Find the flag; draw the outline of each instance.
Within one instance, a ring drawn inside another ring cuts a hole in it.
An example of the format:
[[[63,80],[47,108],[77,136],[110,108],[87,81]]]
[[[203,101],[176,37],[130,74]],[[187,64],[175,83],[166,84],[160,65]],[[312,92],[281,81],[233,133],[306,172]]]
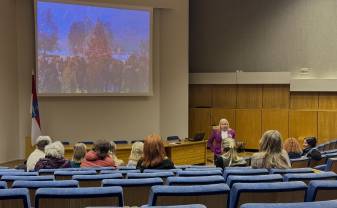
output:
[[[33,73],[32,78],[32,97],[31,101],[32,101],[31,107],[32,119],[31,138],[32,145],[35,145],[35,142],[38,136],[39,137],[41,135],[41,131],[40,122],[39,112],[37,96],[36,89],[35,76]]]

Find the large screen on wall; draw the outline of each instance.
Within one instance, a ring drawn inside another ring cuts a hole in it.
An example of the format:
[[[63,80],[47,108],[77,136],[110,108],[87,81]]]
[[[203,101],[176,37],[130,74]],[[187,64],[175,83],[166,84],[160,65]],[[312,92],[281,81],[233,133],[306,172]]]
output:
[[[152,10],[147,8],[112,7],[112,5],[90,4],[75,4],[62,1],[36,0],[35,8],[36,20],[36,25],[37,87],[38,95],[53,95],[57,96],[68,95],[133,95],[148,96],[152,95],[152,68],[151,64]]]

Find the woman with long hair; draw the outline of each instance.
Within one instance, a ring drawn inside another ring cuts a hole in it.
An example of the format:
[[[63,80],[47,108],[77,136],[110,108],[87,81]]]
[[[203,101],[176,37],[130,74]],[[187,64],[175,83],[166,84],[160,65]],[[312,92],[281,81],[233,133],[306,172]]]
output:
[[[138,162],[136,167],[142,171],[145,169],[170,169],[174,168],[174,165],[172,161],[168,159],[165,152],[165,148],[163,143],[159,135],[151,135],[147,137],[146,137],[144,141],[144,149],[143,156]]]
[[[84,158],[86,154],[86,145],[83,143],[76,143],[73,148],[73,156],[71,161],[70,162],[72,168],[80,168],[82,161]]]
[[[267,130],[263,135],[261,139],[259,144],[260,148],[258,153],[253,154],[251,161],[251,166],[254,168],[278,168],[282,169],[291,168],[291,165],[288,154],[282,147],[282,141],[281,134],[276,130]]]
[[[143,153],[144,143],[142,142],[136,142],[134,143],[133,143],[127,166],[136,166],[138,162],[143,155]]]
[[[283,146],[284,148],[287,152],[290,159],[300,158],[302,155],[302,150],[298,141],[294,138],[289,138],[287,139],[286,139]]]
[[[246,166],[247,164],[247,162],[242,158],[238,156],[236,149],[236,145],[234,140],[230,138],[228,138],[223,141],[223,154],[216,159],[215,164],[218,167],[224,168],[227,167],[242,166]]]

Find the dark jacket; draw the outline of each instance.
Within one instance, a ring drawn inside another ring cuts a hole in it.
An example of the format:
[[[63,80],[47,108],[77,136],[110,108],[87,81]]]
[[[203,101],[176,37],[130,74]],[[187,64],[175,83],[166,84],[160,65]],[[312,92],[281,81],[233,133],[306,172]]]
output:
[[[51,169],[66,168],[71,168],[69,160],[65,160],[64,158],[58,158],[47,156],[46,157],[41,159],[36,163],[35,168],[34,170],[37,171],[40,169]]]
[[[155,166],[151,166],[147,167],[142,166],[143,159],[140,159],[137,164],[136,168],[141,170],[142,173],[144,169],[174,169],[175,167],[172,161],[168,159],[164,159],[162,162]]]
[[[289,152],[288,154],[290,159],[294,159],[299,158],[303,155],[301,153]]]

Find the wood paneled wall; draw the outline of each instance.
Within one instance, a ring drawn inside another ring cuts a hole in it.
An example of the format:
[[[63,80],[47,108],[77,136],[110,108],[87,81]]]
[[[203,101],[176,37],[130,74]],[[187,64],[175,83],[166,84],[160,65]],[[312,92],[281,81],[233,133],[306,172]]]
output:
[[[283,138],[294,137],[299,138],[307,136],[317,136],[320,144],[337,137],[337,92],[289,92],[289,85],[190,85],[189,103],[190,107],[190,113],[189,117],[190,121],[189,132],[191,136],[198,132],[205,132],[208,137],[213,125],[216,126],[221,118],[227,118],[232,128],[236,130],[237,135],[237,139],[246,143],[246,147],[252,149],[258,149],[258,143],[263,132],[270,129],[276,129],[281,132]]]

